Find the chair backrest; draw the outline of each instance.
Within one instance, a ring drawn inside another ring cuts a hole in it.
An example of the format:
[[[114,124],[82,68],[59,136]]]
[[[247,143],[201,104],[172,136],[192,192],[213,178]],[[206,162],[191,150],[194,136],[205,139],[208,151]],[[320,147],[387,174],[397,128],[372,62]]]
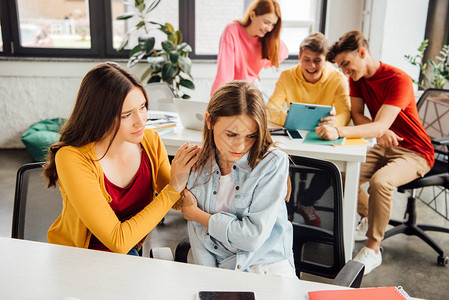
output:
[[[418,111],[421,121],[427,133],[431,139],[446,137],[449,137],[449,90],[441,89],[426,89],[417,103]],[[436,161],[433,173],[440,173],[446,170],[449,171],[447,152],[448,151],[447,147],[434,145],[435,151],[435,157]]]
[[[24,165],[17,171],[14,205],[12,231],[11,237],[16,238],[43,242],[47,242],[47,232],[50,226],[56,219],[62,210],[62,198],[58,187],[54,188],[46,188],[47,183],[45,179],[42,175],[43,167],[43,163],[32,163]]]
[[[337,166],[333,163],[328,161],[305,157],[295,156],[291,156],[290,175],[292,182],[292,188],[291,197],[288,206],[294,205],[296,208],[301,199],[305,195],[304,190],[309,187],[313,177],[320,178],[319,193],[318,191],[317,201],[313,203],[314,208],[321,221],[320,227],[305,224],[302,217],[295,211],[293,220],[294,236],[293,245],[295,265],[298,277],[300,276],[300,272],[304,272],[328,278],[334,278],[345,264],[345,259],[343,239],[342,210],[342,202],[343,196],[341,175]]]
[[[149,101],[149,109],[152,111],[163,111],[176,112],[176,107],[175,107],[173,99],[175,96],[172,89],[167,83],[163,82],[157,82],[155,83],[150,83],[145,86]]]

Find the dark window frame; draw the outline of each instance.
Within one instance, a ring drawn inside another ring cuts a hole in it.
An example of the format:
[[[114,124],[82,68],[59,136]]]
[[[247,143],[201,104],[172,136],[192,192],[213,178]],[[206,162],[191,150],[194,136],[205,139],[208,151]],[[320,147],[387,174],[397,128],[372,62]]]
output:
[[[91,48],[87,49],[73,48],[31,47],[24,47],[20,45],[18,8],[16,0],[6,0],[1,2],[1,12],[0,16],[2,23],[2,32],[4,44],[4,51],[0,53],[1,56],[17,57],[57,57],[80,58],[128,58],[129,49],[118,53],[113,47],[112,40],[112,27],[111,4],[110,0],[89,0],[89,15],[91,42]]]
[[[3,43],[3,52],[0,52],[0,56],[17,57],[56,57],[79,58],[128,58],[129,50],[118,52],[113,48],[112,19],[112,8],[110,0],[89,0],[89,11],[91,42],[91,49],[85,49],[25,47],[20,46],[19,28],[17,4],[17,0],[5,0],[0,2],[0,19],[1,23]],[[205,60],[210,59],[212,60],[217,59],[217,55],[198,55],[195,51],[195,22],[191,22],[195,19],[195,0],[179,0],[179,29],[183,33],[184,41],[191,45],[193,50],[189,57],[192,59]],[[320,0],[319,7],[321,12],[318,17],[319,31],[324,33],[327,4],[327,0]],[[296,55],[290,55],[288,59],[297,59]]]
[[[196,54],[195,41],[195,22],[191,22],[190,20],[195,20],[195,0],[179,0],[179,19],[180,29],[183,34],[183,39],[191,46],[193,50],[190,54],[190,58],[195,59],[217,59],[217,55],[200,55]],[[319,0],[318,7],[319,13],[317,21],[318,27],[318,31],[324,34],[326,22],[327,0]],[[297,55],[289,55],[288,59],[297,59]],[[249,0],[245,5],[249,5],[253,0]]]

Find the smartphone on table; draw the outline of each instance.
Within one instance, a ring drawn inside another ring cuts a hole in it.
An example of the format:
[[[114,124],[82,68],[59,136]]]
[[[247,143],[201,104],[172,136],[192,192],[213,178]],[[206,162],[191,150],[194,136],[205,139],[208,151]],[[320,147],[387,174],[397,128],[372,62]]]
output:
[[[298,130],[286,130],[288,135],[291,139],[302,139],[302,136]]]
[[[203,300],[255,300],[255,295],[253,291],[200,291],[198,295],[198,299]]]

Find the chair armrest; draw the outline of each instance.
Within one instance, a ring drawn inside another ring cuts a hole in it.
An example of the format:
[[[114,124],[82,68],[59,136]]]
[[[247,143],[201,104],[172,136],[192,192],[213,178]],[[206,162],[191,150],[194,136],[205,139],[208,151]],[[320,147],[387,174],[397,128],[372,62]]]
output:
[[[449,145],[449,137],[442,137],[440,138],[436,138],[431,140],[432,143],[438,145]]]
[[[153,258],[166,260],[173,261],[174,259],[173,254],[170,248],[168,247],[159,247],[157,248],[151,248],[150,251],[150,258]]]
[[[175,251],[175,255],[174,260],[178,262],[182,262],[187,263],[188,253],[190,249],[190,244],[188,236],[187,238],[183,239],[177,246]]]
[[[362,263],[353,260],[349,260],[340,271],[337,275],[333,281],[333,284],[341,286],[358,288],[360,287],[365,267]]]

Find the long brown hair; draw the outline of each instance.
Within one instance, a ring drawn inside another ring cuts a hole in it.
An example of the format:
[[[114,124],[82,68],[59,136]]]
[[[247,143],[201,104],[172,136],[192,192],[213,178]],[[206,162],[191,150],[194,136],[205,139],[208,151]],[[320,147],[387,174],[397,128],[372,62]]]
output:
[[[262,94],[257,88],[245,81],[239,81],[235,80],[227,83],[218,88],[213,94],[207,108],[209,115],[211,128],[213,128],[219,117],[236,116],[246,114],[256,122],[258,129],[256,141],[249,151],[248,160],[250,166],[254,168],[261,159],[268,153],[268,149],[273,145],[273,142],[267,126],[267,117]],[[202,171],[208,162],[214,159],[216,145],[214,141],[213,130],[208,128],[205,120],[203,131],[203,144],[199,156],[197,164],[197,169]]]
[[[272,65],[278,67],[279,65],[280,34],[282,23],[280,6],[276,0],[256,0],[250,4],[243,18],[237,21],[243,26],[246,27],[250,25],[251,23],[250,13],[254,11],[255,15],[258,16],[270,13],[274,13],[278,18],[278,20],[271,31],[266,33],[262,39],[261,37],[262,47],[262,58],[266,58],[270,61]]]
[[[148,108],[148,99],[145,89],[138,79],[132,74],[117,64],[112,62],[107,62],[96,66],[88,72],[82,80],[73,111],[67,122],[62,128],[59,142],[50,147],[48,157],[48,161],[44,168],[44,175],[47,179],[49,187],[55,186],[58,178],[55,161],[55,157],[57,152],[61,147],[68,146],[80,147],[93,142],[98,142],[110,134],[112,134],[112,138],[107,148],[107,152],[120,127],[120,119],[123,103],[130,90],[136,87],[141,90],[146,100],[146,105]]]

